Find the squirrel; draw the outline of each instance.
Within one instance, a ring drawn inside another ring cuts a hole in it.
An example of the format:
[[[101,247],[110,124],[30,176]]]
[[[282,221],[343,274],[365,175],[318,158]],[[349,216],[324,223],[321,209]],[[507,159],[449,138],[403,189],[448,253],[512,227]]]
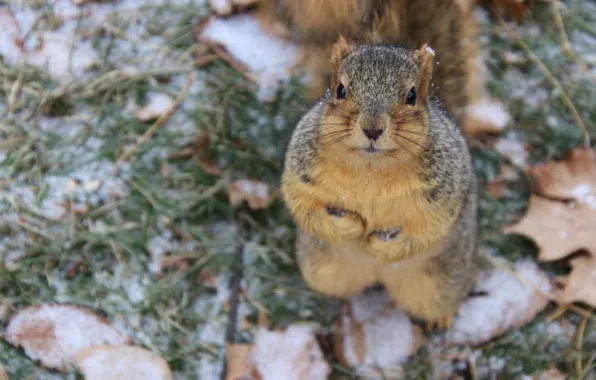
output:
[[[470,7],[465,1],[449,0],[349,0],[333,1],[311,0],[264,0],[260,2],[259,15],[264,26],[280,35],[295,41],[302,47],[304,65],[309,73],[309,80],[306,84],[308,101],[320,98],[327,87],[330,74],[327,58],[331,52],[331,48],[340,35],[351,42],[370,43],[387,42],[415,48],[425,43],[435,48],[437,65],[434,73],[438,96],[445,108],[464,130],[468,130],[466,118],[466,107],[472,101],[483,97],[485,88],[479,74],[479,56],[477,43],[475,39],[476,27]]]
[[[298,226],[296,245],[297,262],[304,279],[311,288],[326,295],[345,299],[381,282],[394,300],[413,316],[426,321],[428,327],[447,327],[459,305],[473,290],[478,270],[476,250],[477,196],[476,179],[467,142],[456,122],[443,108],[438,98],[429,94],[433,67],[434,51],[426,45],[416,50],[397,45],[379,44],[354,44],[340,38],[333,48],[331,59],[331,89],[298,122],[287,148],[281,182],[281,193],[287,208]]]

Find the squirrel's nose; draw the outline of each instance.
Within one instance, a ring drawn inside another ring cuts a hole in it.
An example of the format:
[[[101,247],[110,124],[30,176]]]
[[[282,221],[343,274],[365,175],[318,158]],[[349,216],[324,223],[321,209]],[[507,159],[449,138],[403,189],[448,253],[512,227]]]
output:
[[[367,128],[363,129],[363,131],[366,137],[374,141],[375,141],[382,135],[383,131],[384,130],[375,126],[374,126]]]

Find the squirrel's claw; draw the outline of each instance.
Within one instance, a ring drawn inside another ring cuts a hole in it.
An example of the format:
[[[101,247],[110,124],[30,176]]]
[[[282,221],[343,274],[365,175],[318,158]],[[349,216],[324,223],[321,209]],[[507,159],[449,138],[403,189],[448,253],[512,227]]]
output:
[[[456,313],[452,313],[448,315],[440,318],[434,321],[427,321],[425,325],[426,332],[430,332],[434,330],[443,330],[448,329],[452,325],[455,314]]]

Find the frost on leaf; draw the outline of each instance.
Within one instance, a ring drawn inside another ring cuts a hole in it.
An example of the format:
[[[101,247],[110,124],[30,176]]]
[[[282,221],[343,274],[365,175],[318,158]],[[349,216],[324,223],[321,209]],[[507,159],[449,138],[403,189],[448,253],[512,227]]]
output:
[[[574,204],[568,204],[561,202],[549,200],[532,194],[525,216],[516,224],[505,228],[503,232],[524,235],[532,239],[539,248],[538,261],[552,261],[561,259],[578,250],[585,249],[596,255],[596,235],[593,230],[596,223],[596,211],[585,203],[578,202]]]
[[[258,98],[263,101],[269,101],[273,99],[279,83],[289,80],[291,69],[298,63],[299,53],[297,46],[292,43],[267,32],[261,25],[256,17],[252,15],[244,14],[224,19],[213,18],[200,28],[198,39],[214,47],[215,52],[223,59],[227,61],[234,60],[249,71],[250,75],[259,85]]]
[[[596,211],[596,155],[594,151],[578,148],[573,150],[566,156],[564,160],[557,162],[551,162],[537,166],[528,169],[529,174],[534,178],[537,193],[550,198],[565,199],[571,199],[577,202],[586,204]]]
[[[172,106],[174,104],[174,100],[166,94],[151,92],[147,94],[147,101],[146,105],[138,110],[135,115],[138,120],[143,121],[147,121],[151,120],[156,119],[165,114]]]
[[[298,325],[292,325],[286,330],[281,332],[260,328],[253,344],[227,344],[226,349],[226,380],[325,380],[330,372],[330,366],[326,362],[310,327]]]
[[[128,338],[109,325],[106,321],[90,311],[82,307],[71,305],[42,305],[27,307],[12,316],[5,331],[5,339],[13,345],[23,347],[26,355],[35,360],[39,360],[43,366],[54,369],[65,369],[72,363],[72,359],[81,349],[100,344],[122,344],[130,342]]]
[[[292,325],[282,332],[272,331],[261,328],[256,335],[251,359],[261,380],[275,380],[279,379],[294,380],[323,380],[327,378],[331,370],[330,366],[325,360],[312,330],[309,326]]]
[[[274,199],[276,192],[268,185],[256,180],[248,180],[244,179],[235,181],[228,185],[228,189],[229,202],[235,207],[239,206],[242,202],[246,201],[251,209],[263,209],[268,207]]]
[[[425,342],[420,328],[412,324],[408,316],[391,301],[385,292],[366,292],[351,299],[338,320],[338,328],[335,337],[336,354],[344,364],[355,369],[363,376],[378,376],[382,373],[391,378],[402,375],[401,361],[416,353]]]
[[[562,303],[583,302],[593,307],[596,307],[596,260],[593,256],[583,255],[570,259],[571,271],[567,278],[564,290],[560,300]]]
[[[97,345],[80,351],[74,359],[77,366],[82,372],[86,380],[111,380],[116,379],[139,380],[173,380],[173,376],[167,362],[160,356],[143,348],[129,345]]]
[[[528,154],[527,147],[521,142],[513,138],[499,138],[495,144],[495,150],[500,154],[508,159],[515,165],[519,167],[523,168],[527,166],[527,162]]]
[[[548,305],[549,301],[544,295],[552,290],[552,286],[546,274],[540,270],[536,263],[530,260],[519,260],[514,266],[517,276],[503,270],[495,269],[481,273],[475,291],[480,294],[486,294],[471,297],[461,305],[452,326],[445,333],[443,339],[449,344],[468,344],[477,345],[485,342],[511,329],[520,327],[529,322]]]
[[[505,127],[510,123],[511,118],[499,100],[493,99],[483,99],[467,106],[465,112],[466,118],[464,124],[464,129],[467,135],[476,135],[498,133],[505,129]]]

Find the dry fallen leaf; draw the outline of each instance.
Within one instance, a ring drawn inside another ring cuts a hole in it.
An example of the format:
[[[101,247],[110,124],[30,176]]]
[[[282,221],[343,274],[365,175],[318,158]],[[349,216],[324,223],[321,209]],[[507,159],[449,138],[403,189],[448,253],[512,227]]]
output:
[[[97,345],[81,350],[74,359],[77,366],[82,372],[86,380],[172,380],[174,379],[168,364],[162,357],[154,353],[143,348],[129,345]]]
[[[146,105],[138,110],[135,114],[136,118],[141,121],[147,121],[151,120],[156,119],[163,115],[171,108],[175,101],[168,95],[161,93],[157,93],[151,92],[147,94],[147,101]]]
[[[250,359],[253,347],[253,344],[236,344],[226,343],[226,380],[237,380],[252,379],[256,378],[254,365]]]
[[[464,129],[467,135],[473,136],[477,135],[497,133],[502,132],[509,123],[511,118],[499,100],[495,99],[483,99],[466,106],[466,116],[464,124]]]
[[[360,375],[367,376],[378,376],[381,369],[383,374],[395,377],[402,375],[401,361],[406,358],[416,353],[425,342],[420,328],[412,324],[408,316],[392,302],[386,293],[382,291],[375,291],[362,294],[351,299],[338,320],[335,341],[336,354],[342,363],[357,370]]]
[[[571,271],[567,279],[561,299],[561,303],[583,302],[593,307],[596,307],[596,258],[592,256],[584,255],[570,259]]]
[[[539,249],[538,261],[552,261],[561,259],[578,250],[585,249],[596,255],[596,235],[593,230],[596,223],[596,211],[584,203],[568,204],[543,198],[536,195],[531,195],[528,208],[524,217],[516,224],[505,228],[503,232],[524,235],[534,240]]]
[[[516,22],[520,22],[529,8],[528,1],[524,0],[491,0],[491,4],[494,6],[495,10],[500,12],[504,12],[514,19]]]
[[[326,380],[331,370],[329,364],[325,361],[321,350],[311,328],[304,325],[292,325],[282,332],[272,331],[260,328],[256,336],[252,352],[251,359],[256,371],[262,380]]]
[[[229,201],[234,208],[238,206],[246,200],[250,208],[254,210],[267,208],[273,201],[276,195],[276,191],[274,190],[268,185],[256,180],[238,180],[228,184],[228,191]]]
[[[85,308],[73,305],[68,305],[50,304],[52,305],[29,306],[12,315],[5,332],[5,339],[13,345],[23,347],[26,355],[35,360],[39,360],[44,367],[55,369],[66,369],[72,362],[72,358],[82,349],[99,344],[125,344],[131,340],[109,325],[107,321]]]
[[[510,329],[517,328],[529,322],[548,305],[549,299],[542,294],[551,292],[552,286],[548,277],[533,260],[521,260],[514,264],[514,268],[517,273],[517,277],[501,269],[495,269],[481,273],[475,291],[484,295],[474,296],[465,301],[460,307],[452,325],[444,334],[443,338],[447,344],[467,344],[476,345],[481,344],[505,332]]]
[[[8,376],[0,364],[0,380],[9,380]]]
[[[572,199],[580,203],[584,203],[596,210],[596,155],[594,151],[580,148],[576,148],[567,155],[564,160],[557,162],[551,162],[541,165],[529,168],[528,173],[535,179],[536,190],[538,194],[551,198],[564,199]]]

